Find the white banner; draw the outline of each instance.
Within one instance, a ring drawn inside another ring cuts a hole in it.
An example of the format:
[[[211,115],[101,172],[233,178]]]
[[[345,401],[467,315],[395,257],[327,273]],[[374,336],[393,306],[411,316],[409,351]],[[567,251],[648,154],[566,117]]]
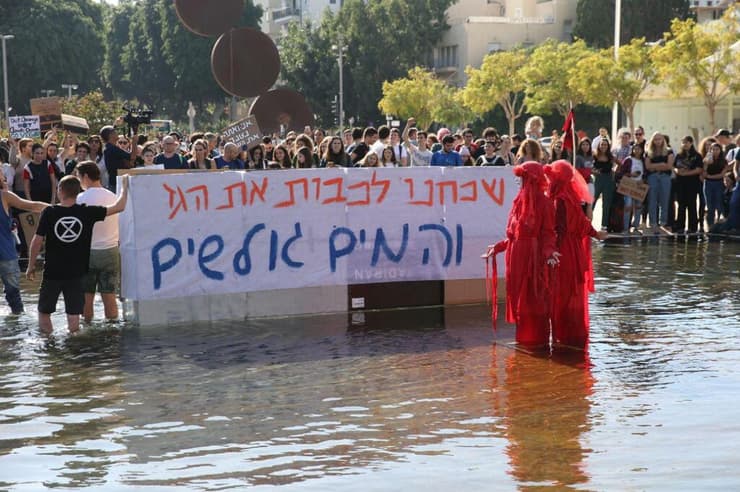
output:
[[[315,286],[403,281],[483,278],[485,271],[480,255],[487,245],[504,237],[506,221],[517,188],[511,168],[484,167],[474,168],[323,169],[148,175],[130,176],[130,199],[120,221],[123,277],[122,294],[127,299],[142,300]]]

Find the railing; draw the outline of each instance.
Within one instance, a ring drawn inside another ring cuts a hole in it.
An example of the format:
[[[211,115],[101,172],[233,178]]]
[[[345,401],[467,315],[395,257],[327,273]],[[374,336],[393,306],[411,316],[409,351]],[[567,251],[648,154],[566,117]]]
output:
[[[285,7],[285,8],[274,10],[272,12],[272,17],[273,21],[275,21],[289,17],[295,17],[300,15],[300,9],[295,8],[291,7]]]

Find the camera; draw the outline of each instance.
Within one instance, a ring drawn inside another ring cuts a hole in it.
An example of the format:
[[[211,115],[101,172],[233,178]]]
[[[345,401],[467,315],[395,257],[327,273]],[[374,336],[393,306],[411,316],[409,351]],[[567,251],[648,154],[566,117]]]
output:
[[[134,134],[138,133],[139,125],[145,124],[150,124],[153,112],[149,109],[145,107],[132,108],[124,104],[123,109],[126,113],[123,119],[127,126],[130,134]]]

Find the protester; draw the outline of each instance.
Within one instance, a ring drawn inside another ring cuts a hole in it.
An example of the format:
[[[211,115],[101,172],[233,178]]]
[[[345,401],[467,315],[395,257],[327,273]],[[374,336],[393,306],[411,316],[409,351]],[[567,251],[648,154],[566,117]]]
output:
[[[106,216],[121,212],[125,207],[128,191],[128,176],[122,179],[122,192],[113,206],[105,207],[78,205],[76,199],[81,190],[80,180],[74,176],[65,176],[59,183],[60,204],[46,208],[41,215],[37,229],[30,246],[30,258],[36,258],[45,244],[45,260],[43,277],[40,288],[38,305],[39,323],[42,332],[50,334],[53,328],[50,314],[55,312],[59,294],[63,293],[67,318],[68,329],[72,334],[79,330],[79,319],[84,309],[84,291],[81,278],[88,272],[93,223],[104,220]],[[30,260],[26,274],[29,280],[35,281],[36,261]]]
[[[337,136],[332,137],[328,137],[330,140],[325,153],[321,156],[320,167],[352,167],[352,162],[350,156],[345,151],[343,141]]]
[[[393,151],[396,161],[397,167],[406,167],[410,165],[409,163],[408,154],[401,140],[401,136],[399,131],[396,127],[391,130],[390,141],[390,145]]]
[[[175,137],[170,134],[162,139],[163,152],[157,155],[154,159],[154,164],[164,165],[164,169],[172,170],[188,168],[187,160],[179,153],[179,144]]]
[[[719,141],[711,144],[710,151],[703,160],[704,170],[704,193],[707,210],[707,223],[710,229],[720,217],[723,208],[722,204],[723,196],[723,182],[725,173],[729,170],[729,166],[726,160],[722,146]]]
[[[39,201],[53,204],[56,200],[56,188],[57,182],[55,170],[55,166],[49,163],[45,158],[46,152],[42,145],[33,143],[32,150],[33,159],[23,168],[23,174],[24,196],[29,198],[32,201]]]
[[[18,315],[24,312],[24,308],[20,292],[20,271],[16,246],[19,241],[16,233],[16,226],[11,216],[11,207],[21,210],[40,213],[50,204],[37,201],[31,201],[20,198],[10,190],[4,174],[0,172],[0,201],[2,205],[0,209],[0,275],[4,288],[5,298],[13,314]]]
[[[675,163],[675,175],[674,186],[676,190],[677,202],[677,215],[673,232],[678,233],[696,233],[698,228],[698,217],[697,213],[698,197],[701,192],[701,177],[703,173],[703,167],[702,158],[694,146],[694,138],[688,135],[683,137],[680,150],[676,156]],[[686,228],[686,219],[688,215],[688,228]]]
[[[389,140],[391,131],[389,127],[385,125],[381,125],[378,129],[377,136],[377,140],[370,146],[370,150],[374,152],[381,158],[382,156],[383,149],[390,144]]]
[[[238,157],[240,151],[238,146],[231,142],[229,142],[224,145],[223,154],[215,159],[217,169],[222,169],[241,170],[245,169],[245,164]]]
[[[90,146],[85,142],[78,142],[75,146],[75,152],[74,157],[65,161],[65,175],[73,174],[77,164],[84,161],[90,160]]]
[[[508,135],[505,134],[500,137],[500,141],[497,137],[491,140],[486,140],[486,142],[492,141],[498,147],[496,152],[498,156],[500,156],[506,166],[510,166],[514,165],[516,159],[515,155],[512,151],[512,138]]]
[[[541,348],[547,346],[550,335],[550,268],[558,263],[559,254],[556,250],[555,215],[552,201],[545,196],[547,184],[543,166],[539,163],[530,161],[513,168],[514,174],[521,179],[521,187],[513,203],[506,229],[506,238],[493,245],[489,245],[484,257],[488,258],[504,251],[506,252],[506,321],[516,324],[516,343],[532,348]],[[496,317],[496,300],[494,296],[494,324]],[[495,297],[495,279],[493,291]]]
[[[525,162],[538,162],[544,165],[546,157],[539,142],[535,139],[527,138],[520,144],[516,157],[516,164],[521,164]]]
[[[288,149],[282,144],[275,147],[273,153],[273,160],[269,167],[272,169],[285,169],[292,168],[292,163],[290,159]]]
[[[601,229],[607,230],[609,223],[609,219],[613,200],[616,187],[615,182],[614,169],[615,165],[614,158],[611,152],[611,145],[607,138],[602,137],[594,152],[594,157],[593,172],[595,175],[594,195],[593,208],[598,200],[602,197],[602,206]]]
[[[379,167],[398,167],[398,162],[394,151],[392,146],[390,144],[384,148],[382,152]]]
[[[133,148],[131,153],[124,151],[117,146],[117,140],[118,134],[113,126],[104,126],[100,132],[100,138],[105,144],[103,155],[108,176],[108,183],[107,188],[114,193],[116,192],[116,180],[119,169],[129,169],[135,167],[136,157],[138,150],[137,146]]]
[[[373,127],[368,127],[363,131],[362,141],[358,142],[353,150],[349,152],[353,164],[356,164],[361,161],[370,150],[377,140],[378,136],[377,130]]]
[[[118,215],[108,215],[102,222],[98,222],[93,226],[88,269],[87,273],[83,276],[82,283],[85,299],[83,313],[83,319],[87,322],[91,322],[93,318],[93,306],[96,290],[100,292],[104,308],[105,319],[110,321],[118,319],[118,308],[116,300],[116,294],[120,285],[120,261]],[[109,207],[114,205],[117,199],[116,195],[103,187],[100,178],[100,173],[96,164],[92,160],[79,163],[75,170],[77,176],[84,191],[76,196],[76,203],[80,205]]]
[[[197,139],[192,145],[192,158],[187,163],[188,169],[216,169],[216,164],[214,160],[208,157],[208,145],[206,141],[202,139]]]
[[[430,164],[432,166],[462,166],[463,162],[459,153],[453,150],[454,142],[454,137],[448,134],[442,138],[442,149],[434,152]]]
[[[644,173],[644,164],[643,160],[644,150],[641,144],[637,143],[631,147],[631,155],[623,160],[618,173],[622,179],[630,179],[638,182],[642,182]],[[629,233],[640,234],[639,228],[641,217],[642,202],[639,200],[628,195],[624,195],[623,227],[624,233]]]
[[[426,167],[430,166],[433,153],[428,148],[428,141],[426,132],[420,132],[415,128],[416,122],[414,118],[408,118],[402,139],[407,152],[410,157],[409,161],[411,166],[416,167]],[[411,138],[411,130],[416,131],[416,139]]]
[[[475,164],[477,166],[502,166],[506,165],[505,161],[501,156],[496,153],[496,149],[495,142],[490,141],[486,141],[484,145],[484,154],[478,157]]]
[[[650,225],[654,234],[660,232],[659,225],[665,232],[668,222],[668,213],[670,197],[671,177],[673,172],[674,154],[670,152],[664,136],[656,131],[649,140],[647,150],[647,157],[645,163],[649,188],[648,195],[648,202]]]
[[[580,349],[586,349],[589,337],[588,293],[594,291],[594,284],[589,237],[603,239],[607,237],[607,231],[596,231],[582,211],[581,204],[591,200],[586,184],[567,161],[559,160],[545,167],[545,172],[549,180],[549,196],[555,208],[555,229],[557,240],[557,249],[560,255],[552,287],[552,310],[551,315],[553,347],[562,346]]]
[[[375,152],[368,152],[354,167],[380,167],[380,160]]]

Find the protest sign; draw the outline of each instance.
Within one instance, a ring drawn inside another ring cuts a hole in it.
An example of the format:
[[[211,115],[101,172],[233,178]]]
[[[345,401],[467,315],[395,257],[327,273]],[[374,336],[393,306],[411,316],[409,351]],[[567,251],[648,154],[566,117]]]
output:
[[[130,199],[120,219],[124,298],[136,301],[290,288],[405,281],[469,279],[483,279],[486,271],[480,256],[486,246],[504,238],[508,214],[518,189],[510,168],[428,168],[368,169],[341,168],[271,171],[130,175]]]
[[[640,180],[631,179],[627,177],[624,177],[620,180],[617,192],[625,196],[628,196],[639,201],[644,202],[650,186]]]
[[[39,213],[23,212],[18,215],[18,220],[20,224],[23,234],[26,239],[26,242],[28,245],[35,234],[37,229],[40,216]]]
[[[250,149],[260,143],[262,135],[256,120],[255,116],[250,116],[230,125],[221,132],[222,138],[227,142],[232,142],[241,148],[245,148]]]
[[[57,97],[49,97],[47,98],[36,98],[30,100],[31,110],[32,114],[40,116],[40,127],[41,131],[48,131],[54,126],[61,126],[62,119],[61,115],[62,111],[61,104],[61,99]]]
[[[76,134],[89,134],[89,126],[86,119],[79,117],[63,114],[62,113],[61,120],[62,128]]]
[[[40,120],[38,116],[33,115],[29,116],[13,116],[9,117],[10,134],[14,139],[40,137]]]

